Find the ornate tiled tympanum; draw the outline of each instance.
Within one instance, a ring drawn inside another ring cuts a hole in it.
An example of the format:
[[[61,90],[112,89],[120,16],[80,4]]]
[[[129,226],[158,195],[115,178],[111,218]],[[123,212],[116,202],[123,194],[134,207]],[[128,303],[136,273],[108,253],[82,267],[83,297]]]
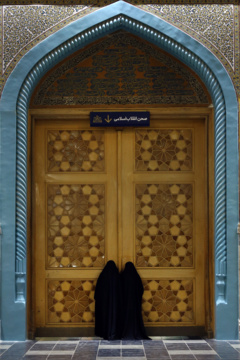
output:
[[[80,130],[48,130],[48,172],[77,172],[81,171],[88,172],[100,172],[104,170],[104,131]]]
[[[193,281],[189,279],[185,280],[164,280],[143,280],[144,291],[142,308],[143,310],[143,318],[145,323],[188,322],[194,322],[193,309]]]
[[[96,42],[91,46],[81,50],[48,73],[48,76],[42,80],[33,97],[31,106],[54,105],[52,106],[68,105],[133,104],[208,104],[209,100],[206,90],[200,80],[182,64],[155,47],[124,31],[122,31],[109,35]]]
[[[47,191],[48,204],[47,205],[47,227],[48,233],[47,237],[48,255],[48,268],[59,268],[66,267],[70,268],[83,267],[104,267],[105,235],[105,218],[104,214],[105,204],[105,185],[101,184],[62,184],[58,185],[54,184],[48,184]]]
[[[94,297],[94,293],[96,281],[90,280],[51,280],[47,282],[48,294],[48,309],[47,322],[51,324],[52,323],[94,323],[95,302]]]
[[[192,170],[192,129],[152,129],[150,130],[137,130],[135,140],[135,169],[138,171],[187,171]]]
[[[136,233],[136,265],[139,267],[191,267],[193,264],[193,241],[192,237],[193,219],[193,193],[192,184],[136,184],[135,191]]]

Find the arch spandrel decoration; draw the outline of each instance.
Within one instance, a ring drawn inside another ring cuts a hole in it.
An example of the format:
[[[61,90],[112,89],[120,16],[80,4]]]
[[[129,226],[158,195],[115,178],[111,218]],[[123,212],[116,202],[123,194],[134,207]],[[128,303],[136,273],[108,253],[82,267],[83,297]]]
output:
[[[27,218],[27,127],[29,101],[34,89],[44,75],[52,68],[68,56],[94,41],[118,30],[124,30],[146,40],[182,61],[197,74],[204,83],[211,95],[214,105],[215,117],[215,278],[216,289],[215,293],[217,338],[237,338],[237,296],[236,287],[232,290],[228,285],[228,277],[233,275],[235,287],[237,276],[236,246],[232,244],[237,238],[233,228],[237,223],[237,200],[234,192],[237,188],[237,143],[236,118],[238,113],[236,95],[231,81],[222,65],[208,50],[184,33],[152,15],[122,1],[118,1],[69,25],[29,51],[16,67],[9,79],[4,89],[1,105],[7,122],[9,111],[13,122],[15,118],[15,108],[17,104],[17,114],[16,121],[17,125],[16,190],[16,242],[15,253],[16,261],[15,272],[16,302],[22,303],[20,316],[23,320],[26,316],[25,296],[26,252]],[[11,334],[7,321],[8,311],[6,306],[3,321],[6,331]],[[224,326],[227,317],[231,326]],[[5,283],[1,286],[7,291],[9,287]],[[21,332],[20,325],[16,325],[15,329]],[[8,180],[3,176],[5,188]],[[234,252],[229,256],[228,247]],[[229,121],[233,121],[233,126],[229,128]],[[7,253],[7,243],[3,248]],[[5,148],[7,154],[7,144],[5,140]],[[10,310],[14,308],[11,304]]]

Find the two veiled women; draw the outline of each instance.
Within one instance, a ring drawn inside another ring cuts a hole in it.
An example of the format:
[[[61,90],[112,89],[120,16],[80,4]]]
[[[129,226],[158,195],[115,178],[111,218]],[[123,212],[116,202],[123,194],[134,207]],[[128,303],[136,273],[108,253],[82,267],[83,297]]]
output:
[[[98,279],[95,292],[95,334],[108,340],[121,339],[127,340],[138,339],[149,339],[146,335],[142,317],[141,305],[142,303],[143,287],[141,279],[132,262],[127,262],[125,268],[121,274],[118,273],[118,269],[113,261],[109,261],[101,273]]]

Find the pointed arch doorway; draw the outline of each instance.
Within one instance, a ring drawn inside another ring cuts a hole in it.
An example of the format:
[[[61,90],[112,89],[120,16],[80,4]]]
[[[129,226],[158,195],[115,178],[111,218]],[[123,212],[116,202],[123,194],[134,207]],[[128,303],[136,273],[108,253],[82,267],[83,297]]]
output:
[[[121,1],[104,8],[73,23],[44,41],[26,54],[13,71],[4,89],[1,100],[2,160],[1,164],[2,172],[2,221],[3,225],[2,246],[2,307],[2,333],[4,339],[25,339],[27,330],[26,319],[26,248],[27,238],[26,234],[27,224],[27,133],[28,105],[32,91],[47,70],[78,48],[100,37],[117,29],[126,29],[131,32],[137,34],[177,57],[195,71],[205,83],[212,97],[214,106],[214,129],[215,167],[214,179],[215,185],[214,216],[215,292],[214,296],[215,312],[215,336],[219,339],[229,339],[238,338],[238,286],[237,235],[235,230],[238,222],[238,203],[236,195],[238,191],[238,178],[237,125],[238,109],[235,91],[231,81],[223,66],[208,50],[184,33],[152,15]],[[16,263],[8,260],[16,258]],[[18,314],[13,318],[12,313]],[[17,140],[14,139],[17,132]]]
[[[207,137],[212,125],[212,111],[209,107],[210,97],[201,81],[184,65],[152,45],[124,31],[119,31],[101,39],[66,59],[46,75],[36,89],[31,101],[30,110],[33,120],[33,168],[34,172],[33,195],[33,235],[34,262],[33,291],[34,332],[38,336],[65,336],[69,334],[94,335],[94,288],[100,272],[108,260],[114,260],[121,271],[127,261],[132,261],[140,274],[144,285],[143,304],[143,317],[149,335],[201,335],[212,332],[213,325],[212,320],[213,308],[211,304],[209,289],[209,271],[206,260],[209,256],[208,221],[209,202],[207,198],[209,183],[207,174],[208,164]],[[90,111],[100,107],[102,112],[110,111],[151,111],[150,128],[89,128]]]

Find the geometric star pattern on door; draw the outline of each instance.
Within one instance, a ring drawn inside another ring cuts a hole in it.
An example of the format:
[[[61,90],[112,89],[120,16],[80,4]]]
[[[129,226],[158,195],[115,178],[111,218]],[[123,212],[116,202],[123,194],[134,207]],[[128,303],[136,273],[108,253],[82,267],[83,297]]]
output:
[[[48,133],[56,130],[62,139],[61,144],[54,142],[55,150],[58,146],[68,148],[68,141],[63,140],[67,133],[72,134],[77,128],[79,140],[83,139],[79,123],[74,124],[66,130],[65,124],[61,120],[60,125],[38,123],[42,135],[38,137],[38,152],[35,160],[38,171],[34,178],[39,179],[39,191],[36,195],[36,203],[40,204],[36,224],[41,217],[36,233],[40,235],[36,241],[36,259],[40,258],[36,267],[40,269],[37,274],[36,297],[36,323],[38,327],[51,326],[65,327],[80,326],[94,326],[94,292],[97,276],[105,264],[106,259],[112,259],[120,264],[132,260],[141,275],[144,287],[142,307],[144,321],[148,326],[183,325],[203,325],[204,310],[203,291],[204,268],[199,265],[204,253],[201,238],[201,214],[204,207],[198,194],[204,194],[201,176],[204,156],[196,156],[196,152],[204,155],[204,151],[199,151],[202,139],[199,122],[195,123],[184,121],[180,130],[180,121],[175,120],[170,124],[164,119],[162,128],[145,130],[139,129],[127,129],[120,134],[107,129],[102,135],[107,167],[100,172],[81,170],[77,173],[71,170],[48,170]],[[139,170],[134,167],[136,157],[135,148],[136,132],[148,132],[148,138],[141,140],[142,148],[147,148],[149,138],[155,155],[154,141],[159,148],[158,140],[162,138],[161,132],[166,132],[164,139],[171,135],[176,138],[176,151],[187,144],[191,150],[190,155],[195,157],[191,161],[192,167],[188,171],[158,170]],[[118,228],[118,209],[122,218],[122,234],[119,239],[115,238]],[[180,142],[189,130],[191,142]],[[121,196],[118,206],[116,199],[119,191]],[[82,128],[86,129],[87,120],[83,121]],[[122,148],[119,158],[117,151]],[[121,178],[120,186],[115,186]],[[71,160],[65,160],[71,165]]]
[[[192,129],[166,129],[156,130],[158,129],[144,130],[136,130],[135,145],[135,169],[138,171],[192,171]]]
[[[142,310],[143,318],[145,323],[172,322],[193,322],[193,280],[163,280],[143,280],[144,292],[142,300]],[[63,322],[71,323],[94,322],[95,308],[94,293],[96,282],[95,280],[48,280],[48,323],[56,323]]]
[[[193,209],[192,184],[135,184],[135,191],[136,237],[136,265],[139,267],[192,267],[193,263],[193,243],[192,239],[193,213]]]
[[[49,130],[47,135],[48,141],[48,148],[47,146],[48,154],[48,171],[51,172],[100,172],[104,170],[104,131],[94,131],[88,130],[84,131],[76,130]]]
[[[48,323],[94,323],[95,307],[94,292],[96,284],[96,280],[49,280],[47,285],[48,289]]]
[[[47,242],[48,250],[48,268],[60,268],[99,267],[103,267],[105,262],[104,258],[105,246],[104,238],[105,236],[105,219],[104,215],[105,207],[105,184],[49,184],[47,188],[47,193],[48,203],[47,208],[48,222],[47,226],[48,230]]]
[[[143,280],[144,291],[142,305],[142,309],[143,319],[145,323],[174,322],[194,322],[193,313],[193,280],[162,280]]]

